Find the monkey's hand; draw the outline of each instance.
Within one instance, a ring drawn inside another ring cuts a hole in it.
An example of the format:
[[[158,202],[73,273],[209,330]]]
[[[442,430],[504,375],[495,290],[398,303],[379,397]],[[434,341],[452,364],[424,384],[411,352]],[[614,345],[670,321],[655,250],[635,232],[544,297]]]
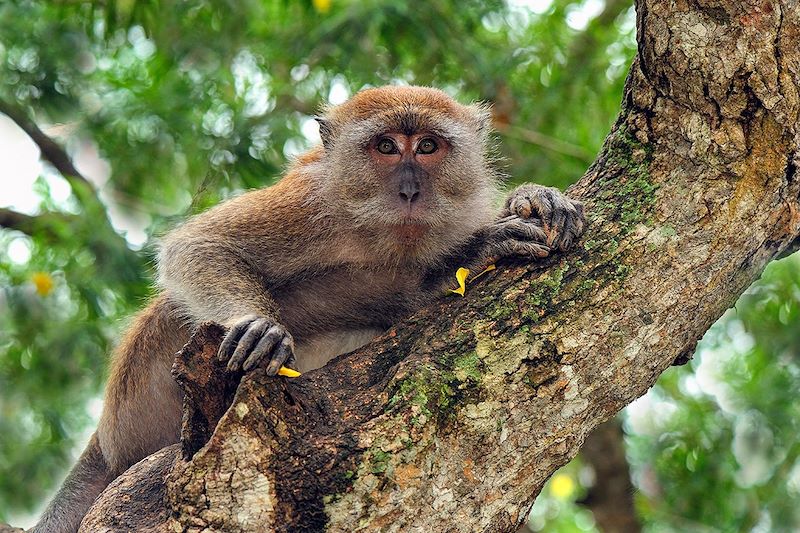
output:
[[[550,254],[551,248],[546,244],[547,236],[540,221],[536,219],[524,219],[514,213],[496,220],[482,230],[483,236],[484,256],[491,262],[499,258],[513,256],[527,258],[544,258]]]
[[[266,367],[267,375],[274,376],[284,364],[291,367],[295,363],[293,339],[283,326],[274,320],[264,316],[249,315],[240,319],[229,331],[221,343],[218,353],[219,361],[228,361],[227,366],[229,370],[238,370],[251,371],[264,361],[269,361]]]
[[[538,222],[538,228],[543,232],[544,238],[538,233],[534,235],[534,240],[550,249],[563,251],[569,249],[585,229],[586,221],[582,203],[567,197],[557,189],[533,184],[524,184],[512,191],[506,200],[504,208],[501,212],[501,221],[514,216],[529,222]]]

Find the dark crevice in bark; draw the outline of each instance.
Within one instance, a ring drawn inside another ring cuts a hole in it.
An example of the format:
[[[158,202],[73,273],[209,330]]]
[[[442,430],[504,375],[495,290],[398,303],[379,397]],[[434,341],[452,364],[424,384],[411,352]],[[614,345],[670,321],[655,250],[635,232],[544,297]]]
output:
[[[214,347],[219,345],[224,335],[225,330],[222,326],[208,323],[199,327],[185,346],[177,355],[172,370],[172,374],[184,393],[183,419],[181,433],[182,450],[184,459],[188,460],[208,442],[220,419],[230,406],[243,373],[227,371],[226,364],[218,360]]]

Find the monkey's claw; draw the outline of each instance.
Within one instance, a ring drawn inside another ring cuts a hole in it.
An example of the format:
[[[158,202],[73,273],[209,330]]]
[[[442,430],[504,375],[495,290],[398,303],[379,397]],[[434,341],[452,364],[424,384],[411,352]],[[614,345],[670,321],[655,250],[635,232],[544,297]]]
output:
[[[269,360],[266,370],[267,375],[274,376],[285,363],[290,366],[294,365],[293,338],[282,325],[271,319],[263,316],[250,315],[243,318],[230,329],[220,346],[218,356],[220,361],[227,361],[227,368],[233,371],[240,370],[251,371],[265,360]]]
[[[541,223],[546,238],[542,242],[550,248],[563,251],[569,249],[577,238],[583,233],[586,223],[583,206],[581,202],[569,198],[555,188],[531,184],[524,184],[516,189],[508,196],[501,216],[515,215],[523,219],[538,219]]]

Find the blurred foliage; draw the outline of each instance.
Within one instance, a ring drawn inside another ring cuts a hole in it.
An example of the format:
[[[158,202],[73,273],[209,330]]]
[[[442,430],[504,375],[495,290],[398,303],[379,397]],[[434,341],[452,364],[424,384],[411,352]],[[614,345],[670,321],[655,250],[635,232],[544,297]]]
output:
[[[583,174],[617,114],[626,71],[635,48],[631,0],[433,1],[420,3],[374,0],[210,0],[190,2],[144,0],[58,1],[6,0],[0,4],[0,108],[30,117],[60,142],[79,165],[89,151],[109,166],[107,176],[95,168],[88,187],[47,165],[33,187],[40,204],[27,225],[0,230],[0,520],[32,512],[54,488],[92,424],[109,350],[127,318],[151,295],[154,238],[177,221],[242,190],[271,184],[291,157],[311,146],[316,138],[315,113],[326,103],[337,103],[365,86],[397,82],[439,86],[463,101],[484,100],[494,103],[501,165],[514,182],[532,180],[564,188]],[[691,368],[668,371],[652,395],[672,406],[655,433],[628,427],[641,513],[652,531],[681,530],[687,523],[734,529],[770,520],[775,529],[797,524],[792,508],[800,486],[793,404],[785,391],[796,390],[797,298],[786,283],[797,276],[796,263],[785,262],[737,305],[739,311],[717,326]],[[592,514],[576,505],[587,485],[586,468],[575,462],[551,480],[533,512],[531,525],[551,532],[592,530]],[[727,404],[710,392],[687,392],[686,386],[710,355],[729,354],[715,383],[726,384]],[[751,448],[760,450],[772,478],[754,477],[746,456]],[[15,181],[0,161],[0,205],[8,205],[1,192]],[[741,351],[741,334],[753,341]],[[56,194],[66,184],[69,195]]]
[[[796,255],[771,264],[763,276],[705,336],[690,367],[673,370],[665,374],[651,393],[653,404],[646,424],[629,417],[629,451],[637,483],[641,490],[639,508],[651,531],[686,531],[688,527],[700,531],[800,531],[800,404],[797,400],[800,379],[800,256]]]
[[[563,467],[548,480],[537,499],[529,517],[528,528],[534,531],[545,531],[549,533],[563,533],[596,532],[595,522],[591,512],[579,504],[580,500],[586,497],[589,487],[592,483],[592,473],[590,468],[582,464],[579,457]]]

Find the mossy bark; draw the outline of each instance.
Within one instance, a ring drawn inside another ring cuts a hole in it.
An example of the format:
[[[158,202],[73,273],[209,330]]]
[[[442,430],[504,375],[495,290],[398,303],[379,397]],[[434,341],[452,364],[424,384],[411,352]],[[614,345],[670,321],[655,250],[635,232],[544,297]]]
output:
[[[591,226],[576,250],[535,265],[503,265],[467,290],[466,298],[450,297],[402,322],[374,343],[295,380],[269,379],[257,372],[247,375],[207,443],[183,447],[190,452],[157,471],[139,468],[149,476],[166,476],[163,504],[168,511],[153,531],[512,531],[520,525],[547,477],[576,454],[587,433],[645,392],[674,360],[692,351],[698,339],[776,255],[800,235],[800,181],[797,177],[800,70],[800,12],[794,0],[640,0],[637,4],[639,50],[626,84],[621,113],[595,163],[569,193],[585,202]],[[96,510],[120,495],[111,489],[100,497]]]

